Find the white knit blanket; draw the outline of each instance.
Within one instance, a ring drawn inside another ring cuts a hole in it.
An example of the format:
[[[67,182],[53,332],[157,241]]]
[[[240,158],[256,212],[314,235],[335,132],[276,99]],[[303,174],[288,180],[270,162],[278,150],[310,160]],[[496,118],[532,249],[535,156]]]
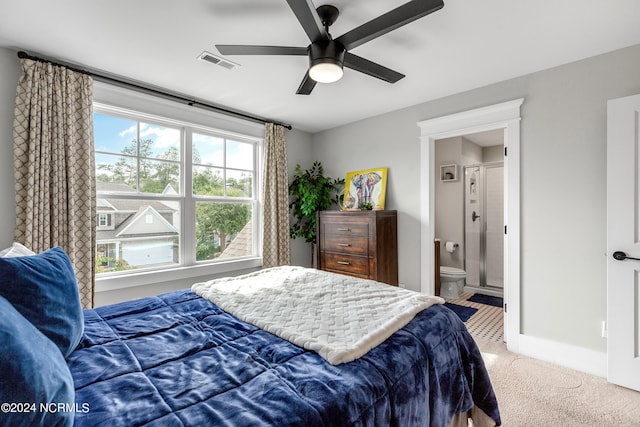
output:
[[[365,354],[412,320],[417,313],[434,304],[444,303],[442,298],[430,296],[369,280],[364,280],[313,269],[287,266],[267,269],[236,277],[219,279],[193,284],[193,292],[215,303],[218,307],[242,320],[302,347],[316,352],[330,363],[335,365],[355,360]]]

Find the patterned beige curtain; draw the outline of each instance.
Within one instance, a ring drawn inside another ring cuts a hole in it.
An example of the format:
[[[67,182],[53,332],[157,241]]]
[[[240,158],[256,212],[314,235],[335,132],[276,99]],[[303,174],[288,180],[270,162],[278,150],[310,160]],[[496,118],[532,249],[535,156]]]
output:
[[[289,230],[288,183],[285,130],[284,126],[267,123],[265,127],[265,155],[263,187],[263,268],[290,264],[290,243]]]
[[[67,68],[29,59],[22,59],[22,75],[17,89],[14,125],[14,144],[16,195],[16,223],[15,240],[37,252],[59,245],[68,253],[76,272],[82,305],[86,308],[93,306],[95,267],[94,262],[96,219],[95,178],[95,163],[93,142],[92,80],[89,76],[72,71]]]

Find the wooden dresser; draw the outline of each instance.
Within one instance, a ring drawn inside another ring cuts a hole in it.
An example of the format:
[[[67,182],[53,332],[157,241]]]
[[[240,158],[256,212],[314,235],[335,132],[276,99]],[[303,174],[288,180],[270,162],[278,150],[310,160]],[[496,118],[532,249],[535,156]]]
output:
[[[397,211],[386,211],[322,211],[317,214],[318,257],[317,262],[318,268],[324,270],[382,282],[396,286],[398,285],[397,224]]]

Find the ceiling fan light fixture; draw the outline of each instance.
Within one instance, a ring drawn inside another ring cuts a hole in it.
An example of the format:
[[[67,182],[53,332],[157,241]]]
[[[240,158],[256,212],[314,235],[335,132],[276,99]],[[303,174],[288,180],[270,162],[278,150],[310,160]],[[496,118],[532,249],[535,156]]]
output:
[[[341,64],[338,64],[337,61],[325,61],[314,64],[309,70],[309,76],[315,81],[321,83],[332,83],[337,81],[341,79],[344,73]]]
[[[343,75],[343,63],[345,50],[342,45],[332,40],[328,40],[311,44],[308,49],[310,67],[308,72],[310,78],[319,83],[331,83],[340,80]]]

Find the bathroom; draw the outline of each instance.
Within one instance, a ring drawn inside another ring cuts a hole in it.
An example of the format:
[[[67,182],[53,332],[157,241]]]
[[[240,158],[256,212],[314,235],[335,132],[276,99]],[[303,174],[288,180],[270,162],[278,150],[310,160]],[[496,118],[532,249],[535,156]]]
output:
[[[456,298],[463,292],[502,297],[504,288],[504,131],[501,129],[437,140],[435,146],[435,237],[440,240],[441,290],[440,295],[446,298]]]

